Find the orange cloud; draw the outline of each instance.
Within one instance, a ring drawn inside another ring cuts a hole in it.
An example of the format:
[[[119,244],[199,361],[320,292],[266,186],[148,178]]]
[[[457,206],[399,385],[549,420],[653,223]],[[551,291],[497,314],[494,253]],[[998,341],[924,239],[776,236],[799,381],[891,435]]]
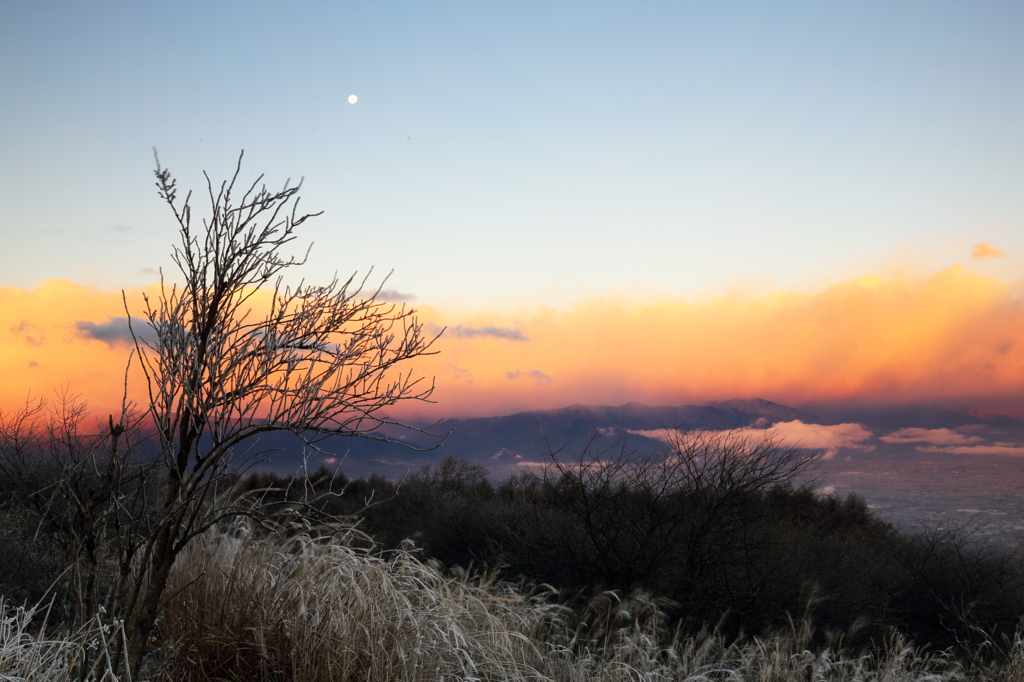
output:
[[[823,458],[828,459],[834,456],[840,448],[873,449],[872,446],[861,445],[862,442],[871,438],[874,434],[860,424],[849,423],[830,425],[806,424],[798,420],[776,424],[771,428],[777,438],[782,442],[803,448],[822,450]],[[757,430],[749,428],[745,431],[755,432]]]
[[[701,303],[669,298],[640,305],[605,299],[584,302],[565,310],[535,309],[509,314],[490,312],[458,314],[420,305],[420,318],[434,328],[449,327],[435,347],[440,354],[417,360],[409,370],[437,378],[436,404],[402,412],[438,416],[475,416],[563,406],[574,403],[617,404],[632,401],[661,404],[703,403],[743,396],[757,396],[790,404],[842,401],[898,403],[932,401],[1019,414],[1024,396],[1024,306],[1011,284],[955,266],[917,282],[869,277],[839,283],[815,294],[780,292],[757,297],[729,296]],[[35,289],[0,288],[0,367],[5,378],[0,391],[0,407],[7,409],[62,384],[87,397],[99,412],[120,405],[127,348],[120,292],[100,292],[65,281],[48,280]],[[808,442],[831,438],[859,435],[802,434]],[[141,383],[133,379],[132,396],[141,399]],[[824,441],[814,447],[832,448]]]
[[[974,245],[971,254],[971,258],[980,259],[990,258],[997,259],[1006,255],[1006,252],[1002,250],[992,246],[987,242],[983,242]]]
[[[442,353],[420,367],[438,378],[437,413],[456,416],[504,413],[523,409],[552,408],[573,403],[612,404],[636,401],[658,404],[716,401],[741,396],[758,396],[791,404],[834,401],[885,402],[952,401],[960,405],[1019,411],[1024,393],[1024,307],[1010,284],[954,266],[920,281],[887,280],[874,276],[839,283],[815,294],[784,292],[755,297],[727,296],[701,304],[671,298],[640,306],[609,300],[592,300],[562,311],[541,309],[511,315],[481,314],[450,318],[437,310],[424,311],[429,320],[461,329],[516,329],[516,337],[446,334],[436,346]],[[521,381],[523,370],[544,374],[544,382]]]
[[[0,396],[0,409],[9,410],[23,406],[27,397],[51,397],[54,390],[64,387],[86,400],[98,415],[119,411],[124,391],[124,379],[129,350],[128,344],[117,342],[114,335],[121,332],[117,320],[126,318],[120,291],[99,291],[64,280],[51,279],[30,290],[13,287],[0,287],[0,372],[4,378]],[[134,381],[134,391],[130,397],[138,401],[142,396],[142,386]],[[130,300],[136,304],[135,311],[141,311],[139,292],[131,292]]]

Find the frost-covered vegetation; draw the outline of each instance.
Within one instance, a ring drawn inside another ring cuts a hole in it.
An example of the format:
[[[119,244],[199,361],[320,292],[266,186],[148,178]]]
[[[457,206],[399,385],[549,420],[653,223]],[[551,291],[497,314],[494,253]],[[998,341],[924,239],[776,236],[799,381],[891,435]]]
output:
[[[501,582],[493,575],[442,570],[404,549],[379,553],[356,548],[358,537],[269,534],[241,522],[224,531],[209,532],[191,546],[172,576],[174,596],[160,626],[160,646],[144,673],[153,679],[194,680],[384,681],[425,680],[865,680],[1024,680],[1024,644],[1018,636],[1004,658],[986,663],[959,660],[948,652],[924,651],[893,632],[870,650],[846,649],[840,641],[814,646],[813,624],[800,620],[762,636],[733,640],[711,630],[684,636],[669,626],[661,601],[645,592],[596,594],[581,610],[564,606],[548,586]],[[102,656],[88,670],[81,670],[82,650],[107,647],[116,630],[98,618],[81,631],[54,638],[54,629],[38,624],[41,613],[7,607],[0,635],[0,670],[6,679],[43,680],[102,679],[105,674]]]
[[[262,475],[239,479],[231,495],[262,511],[211,529],[190,543],[174,566],[151,649],[138,673],[146,679],[191,680],[982,680],[1024,680],[1024,643],[1017,628],[1021,595],[1019,562],[974,545],[953,532],[904,536],[875,518],[858,498],[839,500],[795,488],[772,476],[717,510],[716,538],[700,561],[710,573],[705,578],[686,573],[693,523],[709,524],[683,478],[672,495],[649,469],[664,460],[630,457],[589,471],[580,458],[551,467],[547,476],[523,477],[494,486],[475,465],[449,459],[400,483],[379,478],[352,481],[328,472],[294,480]],[[0,592],[40,604],[18,609],[7,599],[0,639],[0,679],[51,680],[95,679],[126,680],[123,624],[110,616],[102,596],[91,619],[75,618],[82,583],[67,578],[81,568],[72,549],[73,528],[61,528],[6,495]],[[717,600],[729,590],[750,600],[742,614]],[[660,541],[677,543],[663,565],[649,560]],[[101,596],[115,580],[115,566],[105,567],[94,590]],[[679,535],[664,535],[654,517]],[[602,536],[622,546],[596,546]],[[656,482],[664,500],[649,498]],[[96,555],[103,561],[117,555],[104,549]]]
[[[767,441],[750,442],[726,433],[681,436],[669,452],[647,456],[620,450],[559,455],[545,472],[492,484],[481,467],[451,458],[398,484],[379,478],[348,481],[325,472],[311,485],[346,489],[344,496],[323,498],[325,512],[360,518],[360,527],[385,548],[396,548],[411,537],[424,554],[446,566],[495,568],[506,581],[526,579],[555,586],[575,608],[603,590],[627,594],[639,589],[658,597],[671,626],[692,634],[711,626],[728,639],[780,631],[793,619],[809,618],[814,624],[812,643],[822,646],[841,632],[848,646],[867,646],[882,641],[894,627],[918,646],[954,650],[970,659],[995,655],[1013,635],[1024,612],[1024,568],[1020,555],[973,541],[968,528],[950,527],[905,534],[877,518],[859,497],[821,496],[793,478],[810,464],[800,453]],[[248,478],[244,487],[273,490],[282,502],[308,489],[282,480],[267,475]]]

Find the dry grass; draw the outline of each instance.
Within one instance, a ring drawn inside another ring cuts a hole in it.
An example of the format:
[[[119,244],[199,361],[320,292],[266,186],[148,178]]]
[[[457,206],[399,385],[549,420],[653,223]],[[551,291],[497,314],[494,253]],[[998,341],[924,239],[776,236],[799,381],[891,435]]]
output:
[[[921,653],[895,634],[880,655],[854,655],[830,649],[810,651],[810,628],[798,626],[771,638],[731,646],[712,633],[696,638],[674,638],[666,629],[661,603],[641,593],[624,600],[608,594],[594,600],[587,611],[576,616],[554,603],[550,589],[524,593],[516,586],[466,574],[447,575],[404,551],[375,555],[352,547],[343,539],[315,541],[304,535],[284,542],[253,538],[241,527],[233,534],[210,535],[192,547],[175,578],[178,596],[163,629],[167,670],[170,678],[185,680],[224,679],[318,681],[556,680],[565,682],[647,680],[957,680],[973,677],[948,655]]]
[[[177,565],[170,592],[174,596],[161,624],[160,672],[150,676],[171,680],[243,680],[285,682],[352,682],[545,680],[573,682],[757,680],[870,681],[878,682],[980,680],[1024,682],[1024,645],[1019,636],[1012,655],[1004,667],[969,670],[946,654],[924,654],[894,634],[880,653],[859,655],[838,649],[810,650],[810,629],[799,624],[773,637],[730,645],[714,634],[679,639],[666,630],[661,603],[641,593],[624,599],[608,593],[595,599],[584,613],[573,614],[554,602],[550,589],[526,590],[487,577],[445,573],[405,551],[377,555],[354,547],[343,536],[330,539],[255,537],[241,524],[230,533],[210,533],[188,549]],[[64,639],[48,639],[33,610],[6,611],[0,635],[0,680],[72,680],[87,647],[104,647],[103,631],[97,621],[88,632]],[[89,672],[93,679],[104,678],[98,665]]]
[[[113,639],[122,636],[121,629],[104,623],[97,618],[80,631],[69,636],[54,638],[48,634],[46,613],[38,608],[11,607],[0,597],[0,682],[69,682],[83,679],[98,682],[118,682],[118,678],[110,671],[104,654],[112,648]]]
[[[483,580],[471,581],[448,577],[404,551],[374,556],[343,542],[296,537],[286,542],[253,539],[242,529],[231,535],[210,535],[193,545],[182,559],[170,590],[181,592],[166,616],[161,632],[167,643],[165,658],[171,677],[182,680],[225,679],[326,681],[349,680],[423,680],[460,679],[513,680],[535,678],[543,655],[529,635],[554,607],[526,608],[523,599],[509,588]]]

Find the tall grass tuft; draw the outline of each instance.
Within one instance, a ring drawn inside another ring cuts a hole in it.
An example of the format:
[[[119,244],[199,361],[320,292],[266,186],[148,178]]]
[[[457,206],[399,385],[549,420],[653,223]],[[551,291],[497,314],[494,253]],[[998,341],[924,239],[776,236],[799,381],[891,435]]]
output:
[[[517,680],[542,678],[538,668],[544,654],[530,636],[545,608],[532,608],[510,588],[485,580],[449,578],[404,550],[377,555],[355,548],[343,538],[314,539],[304,534],[285,540],[255,537],[241,524],[230,534],[209,534],[189,548],[179,564],[169,591],[179,593],[165,614],[160,631],[165,643],[164,658],[170,677],[182,680],[233,679],[306,682],[426,680]]]

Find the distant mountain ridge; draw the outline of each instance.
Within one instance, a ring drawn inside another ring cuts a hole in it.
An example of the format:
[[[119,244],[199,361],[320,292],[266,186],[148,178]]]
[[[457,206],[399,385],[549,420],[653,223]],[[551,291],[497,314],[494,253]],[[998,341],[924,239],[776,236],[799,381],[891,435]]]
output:
[[[739,398],[706,405],[654,406],[634,402],[613,406],[575,404],[563,408],[525,411],[508,415],[443,420],[431,430],[435,433],[449,433],[444,440],[408,430],[386,430],[380,433],[410,446],[358,438],[333,438],[319,446],[328,454],[315,456],[310,465],[343,461],[344,470],[353,475],[366,475],[373,471],[397,476],[450,455],[483,465],[493,472],[511,472],[523,464],[546,461],[548,452],[565,448],[576,451],[596,435],[595,448],[615,447],[624,439],[632,449],[652,451],[665,447],[657,432],[663,429],[721,430],[745,428],[770,428],[781,423],[798,422],[829,427],[843,423],[861,423],[877,436],[905,427],[936,429],[975,425],[997,428],[1020,427],[1019,423],[1006,417],[924,406],[841,412],[827,411],[825,417],[760,398]],[[301,443],[293,436],[273,434],[261,438],[260,446],[277,452],[268,453],[273,470],[292,472],[300,460]],[[872,446],[859,454],[865,457],[877,447],[879,455],[899,446],[872,440]]]
[[[788,406],[757,398],[738,398],[714,404],[714,406],[727,411],[734,410],[740,413],[759,415],[770,419],[772,423],[798,421],[825,425],[833,422]]]
[[[638,446],[661,444],[658,440],[642,433],[666,429],[694,429],[723,430],[757,425],[767,427],[777,422],[799,420],[820,423],[815,417],[789,407],[761,399],[739,399],[713,405],[651,406],[635,402],[617,406],[573,405],[564,408],[523,412],[506,416],[445,420],[438,428],[453,430],[441,448],[445,453],[467,458],[475,458],[488,451],[491,457],[506,455],[533,458],[547,448],[583,442],[598,432],[608,439],[626,436]]]
[[[756,398],[743,398],[710,405],[653,406],[632,402],[616,406],[584,405],[578,404],[556,409],[526,411],[509,415],[444,420],[433,429],[437,433],[445,432],[449,434],[436,449],[422,452],[395,444],[354,438],[330,440],[324,450],[346,454],[346,470],[369,462],[388,467],[415,467],[451,455],[491,467],[534,461],[543,461],[550,450],[581,447],[590,438],[597,436],[597,447],[609,447],[626,438],[631,447],[642,449],[661,449],[664,445],[654,433],[663,429],[723,430],[748,427],[768,428],[778,422],[832,423],[791,407]],[[417,448],[427,448],[436,444],[437,440],[412,432],[395,433],[390,436]],[[295,447],[280,445],[286,453]]]

